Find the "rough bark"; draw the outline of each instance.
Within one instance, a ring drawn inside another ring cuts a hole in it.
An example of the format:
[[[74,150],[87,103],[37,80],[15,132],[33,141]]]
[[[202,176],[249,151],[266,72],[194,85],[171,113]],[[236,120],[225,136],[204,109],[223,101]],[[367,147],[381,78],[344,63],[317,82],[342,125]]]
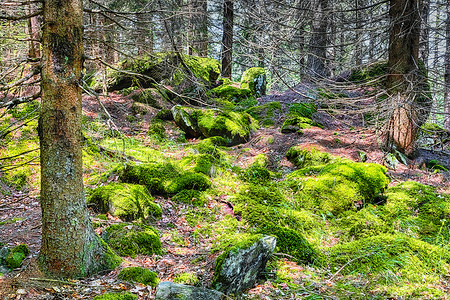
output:
[[[450,2],[447,1],[446,8],[447,15],[446,24],[446,40],[445,63],[445,90],[444,107],[444,111],[445,115],[444,122],[445,129],[450,130]]]
[[[328,23],[328,0],[318,0],[318,4],[316,10],[316,12],[312,26],[312,34],[310,42],[310,46],[307,65],[308,65],[308,73],[313,77],[329,77],[329,71],[326,64],[327,37]]]
[[[223,22],[222,50],[222,72],[221,76],[225,78],[231,78],[232,74],[232,62],[233,40],[233,29],[234,19],[233,0],[224,0]]]
[[[43,271],[50,275],[61,277],[83,277],[99,271],[113,267],[117,264],[117,258],[111,255],[95,233],[89,219],[83,188],[82,167],[81,100],[81,90],[79,86],[83,64],[83,37],[82,0],[46,0],[43,7],[44,25],[43,32],[42,75],[42,105],[39,126],[41,157],[41,196],[42,222],[42,242],[39,262]]]
[[[420,0],[391,0],[389,13],[391,20],[389,46],[388,50],[389,54],[388,64],[389,74],[387,78],[387,86],[391,95],[391,107],[392,111],[385,128],[384,137],[385,146],[389,149],[395,148],[409,156],[413,156],[416,150],[416,137],[421,117],[418,112],[417,100],[421,92],[420,90],[419,63],[418,59],[420,28],[420,18],[419,14]]]

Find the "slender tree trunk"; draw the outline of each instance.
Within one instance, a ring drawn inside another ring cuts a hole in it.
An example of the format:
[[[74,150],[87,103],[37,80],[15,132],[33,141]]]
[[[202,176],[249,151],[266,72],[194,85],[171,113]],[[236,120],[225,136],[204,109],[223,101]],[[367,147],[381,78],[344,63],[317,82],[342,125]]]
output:
[[[430,0],[421,0],[424,2],[423,3],[420,15],[421,21],[421,30],[419,48],[419,58],[424,62],[426,66],[428,66],[429,48],[429,31],[428,24],[429,16],[430,4]]]
[[[233,6],[233,0],[224,0],[223,22],[222,48],[222,72],[221,76],[225,78],[231,78],[232,74],[232,63],[233,41],[234,13]]]
[[[362,64],[362,47],[363,45],[361,41],[362,33],[362,27],[361,12],[359,11],[361,0],[355,0],[355,20],[356,18],[355,27],[355,34],[356,42],[354,46],[355,47],[354,56],[355,64],[358,66]]]
[[[43,271],[51,275],[66,277],[82,277],[105,269],[114,268],[118,261],[116,257],[111,255],[95,233],[89,219],[83,188],[82,167],[81,100],[81,90],[79,86],[83,64],[83,37],[82,0],[46,0],[43,7],[44,25],[43,29],[42,84],[42,105],[39,123],[39,131],[41,155],[41,196],[42,222],[42,244],[40,254],[40,265]]]
[[[445,112],[444,123],[445,129],[450,130],[450,2],[447,1],[446,8],[447,15],[446,24],[446,40],[445,63],[445,86],[444,107],[444,114]]]
[[[419,78],[418,59],[420,28],[420,18],[419,14],[420,0],[391,0],[389,13],[391,20],[389,46],[388,50],[389,54],[388,64],[389,74],[387,78],[387,86],[391,95],[392,112],[387,123],[385,130],[385,146],[389,149],[395,148],[409,156],[413,156],[416,149],[416,137],[420,121],[420,117],[416,101],[416,97],[421,91],[418,90],[419,86],[418,82]]]

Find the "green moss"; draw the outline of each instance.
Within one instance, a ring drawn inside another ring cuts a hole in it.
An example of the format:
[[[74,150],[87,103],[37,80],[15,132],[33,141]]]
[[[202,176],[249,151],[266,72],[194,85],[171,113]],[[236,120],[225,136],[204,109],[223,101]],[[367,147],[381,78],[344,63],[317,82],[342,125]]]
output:
[[[136,300],[138,296],[128,292],[125,293],[106,293],[102,295],[98,295],[93,298],[93,300]]]
[[[185,272],[187,273],[183,273],[175,275],[173,281],[175,283],[181,284],[194,285],[194,286],[200,283],[200,282],[196,274],[192,272]]]
[[[151,88],[152,89],[145,89],[139,92],[133,94],[131,97],[133,100],[142,103],[147,104],[153,107],[158,108],[162,108],[159,104],[156,99],[156,95],[158,95],[156,90]]]
[[[242,74],[241,83],[241,88],[246,89],[250,89],[253,95],[257,97],[261,97],[261,96],[266,94],[266,73],[264,68],[258,67],[254,67],[247,70]]]
[[[151,271],[148,269],[140,267],[129,267],[121,270],[118,276],[119,279],[130,282],[132,283],[137,282],[155,287],[157,286],[159,281],[158,277],[156,273]]]
[[[185,157],[180,161],[181,166],[186,170],[204,174],[210,176],[212,175],[213,171],[213,165],[216,160],[217,159],[213,156],[209,154],[196,154],[198,155],[193,155]]]
[[[294,146],[289,148],[286,154],[287,159],[299,168],[304,168],[308,166],[322,165],[328,163],[332,162],[335,158],[328,153],[320,151],[313,147],[309,148],[298,146]]]
[[[287,119],[282,123],[281,130],[282,133],[297,132],[303,132],[300,130],[310,128],[314,126],[316,127],[323,128],[323,125],[319,123],[315,122],[308,118],[302,117],[292,117]]]
[[[449,170],[441,164],[443,163],[437,160],[431,160],[426,164],[427,168],[431,169],[432,170],[441,170],[445,172],[448,172]]]
[[[148,132],[146,133],[150,136],[153,136],[161,140],[165,138],[166,136],[165,128],[163,123],[161,122],[152,122],[149,126]]]
[[[175,178],[168,183],[165,189],[168,194],[174,194],[179,192],[183,190],[194,190],[203,191],[209,188],[211,185],[210,181],[205,175],[197,173],[188,173],[181,174],[178,178]]]
[[[252,92],[247,88],[241,88],[234,86],[232,82],[225,81],[222,85],[221,85],[211,90],[211,94],[212,93],[216,96],[226,101],[228,101],[236,103],[241,101],[250,97],[252,97]]]
[[[351,74],[348,80],[355,83],[367,83],[373,81],[379,81],[381,77],[387,74],[387,61],[381,61],[383,62],[378,62],[367,65],[353,69]]]
[[[242,178],[245,180],[251,183],[258,184],[258,183],[262,184],[266,183],[270,181],[272,176],[271,172],[266,169],[266,168],[255,165],[253,165],[243,171]]]
[[[102,247],[105,251],[104,257],[105,261],[105,269],[113,270],[121,264],[122,260],[116,253],[114,253],[110,246],[101,238],[98,239],[100,239],[100,243]]]
[[[313,114],[318,111],[317,110],[317,106],[313,103],[292,103],[289,107],[289,113],[291,116],[302,117],[311,119]]]
[[[106,228],[107,238],[105,239],[110,246],[121,256],[129,256],[133,258],[138,254],[148,255],[157,254],[162,254],[162,247],[158,232],[150,226],[133,224],[122,223],[120,224],[113,224]]]
[[[229,143],[225,138],[219,136],[215,136],[215,137],[206,138],[198,143],[197,146],[199,153],[204,154],[210,155],[216,158],[216,159],[220,159],[222,160],[226,155],[221,149],[221,148]]]
[[[118,183],[115,183],[97,188],[91,192],[87,200],[88,204],[92,205],[97,213],[105,213],[109,212],[112,215],[116,216],[125,221],[130,221],[142,218],[160,218],[162,213],[161,209],[153,200],[144,186],[132,184]]]
[[[267,127],[272,125],[276,122],[274,122],[275,117],[281,115],[282,112],[281,109],[282,108],[280,102],[270,102],[263,105],[257,106],[253,106],[246,110],[246,112],[250,114],[252,117],[261,122],[263,126]]]
[[[192,204],[195,206],[203,206],[205,205],[207,201],[203,193],[197,190],[181,190],[181,191],[176,194],[176,195],[172,197],[172,200],[179,203],[183,203]]]
[[[125,96],[128,96],[129,95],[138,89],[140,88],[137,86],[131,86],[131,87],[123,89],[119,91],[118,90],[118,94]]]
[[[318,91],[318,96],[324,99],[329,99],[327,100],[343,98],[348,98],[347,94],[340,92],[336,92],[332,90],[319,88]]]
[[[29,255],[29,250],[26,244],[20,244],[11,250],[5,260],[6,263],[9,268],[13,269],[17,268],[21,265],[23,260]]]
[[[394,235],[388,234],[381,234],[343,244],[339,244],[331,248],[330,253],[330,261],[332,269],[337,270],[344,266],[340,274],[359,273],[376,273],[388,271],[401,272],[407,272],[412,269],[421,274],[432,272],[444,274],[449,266],[450,259],[450,255],[449,251],[437,246],[434,246],[422,241],[399,234]]]
[[[197,78],[203,79],[206,83],[212,83],[216,81],[220,74],[220,63],[216,60],[211,58],[195,56],[183,55],[183,59],[185,63],[191,70]]]
[[[171,121],[173,120],[173,116],[171,110],[166,109],[162,109],[155,115],[154,119],[158,120],[167,121]]]

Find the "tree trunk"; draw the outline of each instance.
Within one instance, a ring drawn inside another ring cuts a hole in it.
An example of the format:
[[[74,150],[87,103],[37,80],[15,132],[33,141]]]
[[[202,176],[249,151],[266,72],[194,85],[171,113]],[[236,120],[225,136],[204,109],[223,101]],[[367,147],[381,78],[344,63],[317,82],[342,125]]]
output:
[[[308,72],[311,77],[329,77],[329,71],[326,64],[327,37],[328,23],[328,0],[318,0],[318,5],[314,19],[312,27],[312,33],[308,58]]]
[[[222,49],[222,72],[221,76],[225,78],[231,78],[232,74],[232,62],[233,40],[233,27],[234,23],[233,16],[234,18],[233,4],[233,0],[224,0],[223,23]]]
[[[43,271],[50,275],[66,277],[83,277],[105,269],[115,268],[119,259],[112,254],[106,244],[102,243],[91,225],[84,196],[82,172],[81,91],[79,85],[83,63],[83,37],[82,0],[46,0],[43,7],[44,25],[43,31],[42,82],[42,105],[39,123],[39,131],[41,155],[41,189],[42,229],[42,243],[39,262]]]
[[[450,2],[447,1],[446,8],[447,15],[446,24],[446,40],[445,63],[445,86],[444,111],[445,115],[444,120],[444,125],[445,129],[450,130]]]
[[[388,150],[395,148],[409,156],[413,156],[416,149],[416,137],[421,118],[419,114],[417,99],[421,92],[420,89],[419,63],[418,59],[420,28],[420,18],[419,14],[420,0],[391,0],[389,13],[391,20],[389,46],[388,50],[389,54],[388,64],[389,74],[387,78],[387,87],[391,96],[391,113],[384,132],[385,144]]]

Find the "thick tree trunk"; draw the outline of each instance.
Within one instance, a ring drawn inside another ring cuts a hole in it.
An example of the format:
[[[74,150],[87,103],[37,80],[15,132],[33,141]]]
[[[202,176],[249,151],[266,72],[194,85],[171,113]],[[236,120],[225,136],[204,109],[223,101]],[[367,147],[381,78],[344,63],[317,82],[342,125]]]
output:
[[[445,129],[450,130],[450,2],[447,1],[446,8],[447,15],[446,24],[446,40],[445,63],[445,83],[444,114],[445,112],[444,123]]]
[[[326,59],[327,41],[328,19],[328,0],[318,0],[318,5],[315,11],[316,12],[312,26],[312,33],[308,58],[308,73],[313,77],[328,77],[330,73],[327,67]]]
[[[419,14],[420,0],[391,0],[389,13],[391,20],[389,47],[389,57],[388,64],[389,74],[387,78],[387,86],[391,95],[391,114],[389,118],[384,132],[385,146],[389,149],[395,148],[409,156],[413,156],[416,150],[416,137],[421,118],[417,105],[417,98],[421,93],[420,88],[419,63],[418,59],[420,28],[420,19]]]
[[[231,78],[232,74],[232,62],[233,40],[233,26],[234,22],[233,18],[234,14],[233,9],[233,0],[224,0],[223,23],[222,49],[222,72],[221,76],[225,78]]]
[[[116,257],[111,255],[94,231],[89,219],[83,189],[82,166],[81,101],[81,90],[79,86],[83,64],[83,43],[82,0],[46,0],[43,7],[44,23],[43,34],[42,81],[42,104],[39,129],[41,156],[41,196],[42,222],[42,244],[40,254],[40,267],[48,274],[60,277],[82,277],[106,269],[115,267],[118,261]]]

